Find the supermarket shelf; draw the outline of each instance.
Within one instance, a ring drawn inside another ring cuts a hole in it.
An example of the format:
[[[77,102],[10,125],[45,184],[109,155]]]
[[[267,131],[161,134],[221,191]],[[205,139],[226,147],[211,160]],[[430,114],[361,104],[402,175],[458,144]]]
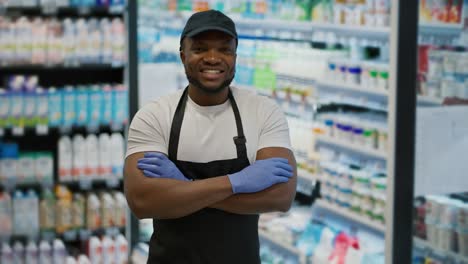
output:
[[[445,256],[452,260],[457,262],[458,263],[464,263],[462,264],[468,263],[468,256],[463,256],[454,252],[442,250],[437,248],[433,245],[431,244],[427,241],[417,237],[414,237],[413,242],[414,240],[414,247],[421,248],[419,249],[427,250],[433,254],[439,256]],[[449,261],[448,263],[454,263]]]
[[[316,140],[322,142],[329,144],[330,144],[344,148],[355,152],[363,154],[368,156],[380,158],[386,160],[388,155],[384,152],[375,149],[371,149],[367,147],[357,145],[340,139],[331,138],[326,136],[320,135],[316,135]]]
[[[99,70],[103,71],[107,70],[124,69],[124,63],[106,64],[90,64],[82,63],[80,64],[74,64],[66,65],[62,64],[52,65],[4,65],[0,66],[0,71],[42,71],[73,70],[75,71],[80,70]]]
[[[377,221],[369,219],[356,213],[342,207],[330,203],[321,199],[316,201],[314,205],[320,207],[336,214],[344,217],[353,221],[361,224],[368,227],[381,233],[385,233],[385,225]]]
[[[323,87],[329,87],[343,90],[356,92],[384,97],[388,97],[388,92],[384,90],[373,89],[365,88],[359,85],[355,85],[344,83],[335,82],[327,81],[323,80],[325,81],[319,81],[318,80],[317,85]]]
[[[463,29],[463,25],[461,24],[454,24],[434,23],[423,23],[419,25],[419,33],[422,34],[433,35],[454,36],[458,36],[461,32]]]
[[[336,24],[302,21],[289,21],[273,19],[259,19],[237,18],[232,16],[236,23],[240,28],[245,27],[256,29],[265,29],[288,30],[294,29],[296,31],[308,32],[317,31],[327,31],[341,34],[357,36],[389,37],[390,29],[389,27],[376,27],[356,26],[340,25]]]
[[[418,95],[417,98],[418,104],[436,105],[441,105],[443,101],[443,99],[439,98],[430,97],[428,96],[424,96]]]
[[[92,179],[88,180],[70,181],[61,181],[56,184],[64,185],[75,190],[96,190],[111,189],[120,188],[123,182],[123,179],[115,176],[110,178],[104,179]]]
[[[390,27],[379,27],[357,26],[342,25],[329,23],[306,21],[292,21],[277,19],[255,19],[243,17],[241,14],[228,14],[235,22],[241,34],[239,35],[249,35],[244,33],[243,30],[250,31],[255,31],[254,36],[260,36],[263,34],[258,34],[258,30],[278,30],[288,32],[292,30],[296,32],[307,32],[322,31],[333,32],[341,35],[357,36],[379,38],[388,38],[390,34]],[[144,17],[151,17],[163,20],[178,18],[182,20],[187,20],[190,15],[190,12],[171,12],[155,13],[148,10],[142,10],[140,14]]]
[[[76,7],[59,7],[52,5],[46,6],[22,7],[0,7],[0,13],[10,16],[18,16],[22,15],[35,16],[94,16],[101,17],[122,16],[125,10],[125,6],[111,6],[107,7],[101,6],[94,6],[86,7],[88,6]]]
[[[306,256],[293,246],[278,240],[267,232],[260,229],[259,228],[259,233],[260,241],[268,243],[271,246],[275,248],[275,251],[282,252],[290,256],[295,258],[299,264],[306,264]]]
[[[317,180],[317,176],[314,175],[303,169],[299,168],[297,170],[297,192],[299,192],[303,194],[308,196],[312,196],[314,190],[315,184]]]

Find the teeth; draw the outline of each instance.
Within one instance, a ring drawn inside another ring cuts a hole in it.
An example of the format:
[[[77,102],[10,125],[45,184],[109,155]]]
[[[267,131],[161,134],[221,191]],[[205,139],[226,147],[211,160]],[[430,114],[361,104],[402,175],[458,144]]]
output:
[[[203,70],[203,72],[208,73],[221,73],[221,71],[219,70]]]

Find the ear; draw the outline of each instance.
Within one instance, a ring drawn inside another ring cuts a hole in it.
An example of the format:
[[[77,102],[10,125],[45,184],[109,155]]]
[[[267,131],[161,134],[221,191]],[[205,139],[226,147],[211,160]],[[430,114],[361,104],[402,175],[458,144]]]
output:
[[[185,54],[182,48],[181,48],[179,52],[179,55],[182,63],[185,64]]]

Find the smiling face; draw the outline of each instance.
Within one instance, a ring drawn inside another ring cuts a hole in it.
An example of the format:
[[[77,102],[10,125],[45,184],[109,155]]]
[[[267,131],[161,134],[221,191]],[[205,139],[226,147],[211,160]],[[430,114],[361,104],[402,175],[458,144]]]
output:
[[[184,38],[180,54],[185,70],[187,78],[191,86],[205,93],[212,94],[219,93],[229,86],[233,79],[235,74],[236,52],[236,40],[228,34],[218,31],[207,31],[190,38]]]

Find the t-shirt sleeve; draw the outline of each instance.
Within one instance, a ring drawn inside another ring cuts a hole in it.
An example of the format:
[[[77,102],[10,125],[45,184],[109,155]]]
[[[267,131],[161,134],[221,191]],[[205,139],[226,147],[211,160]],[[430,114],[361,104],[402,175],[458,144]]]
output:
[[[260,133],[258,146],[258,150],[268,147],[282,147],[286,148],[291,149],[291,146],[289,133],[289,129],[287,121],[283,111],[274,101],[268,98],[263,98],[261,103],[259,107],[259,123],[262,124],[260,128]]]
[[[160,114],[164,111],[160,111],[157,104],[153,103],[147,105],[138,111],[131,122],[128,133],[126,157],[132,154],[139,152],[157,151],[167,154],[168,150],[168,143],[164,131],[164,115]]]

